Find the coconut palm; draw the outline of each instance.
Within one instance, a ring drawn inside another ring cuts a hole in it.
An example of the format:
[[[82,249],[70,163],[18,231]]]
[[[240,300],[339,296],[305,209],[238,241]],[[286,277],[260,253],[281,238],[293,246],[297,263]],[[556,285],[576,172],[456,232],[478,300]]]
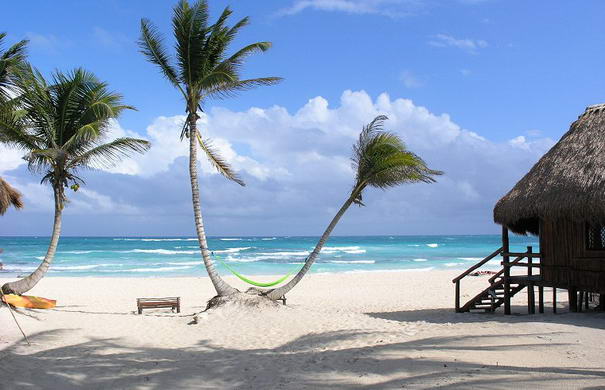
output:
[[[208,4],[206,0],[200,0],[191,4],[186,0],[180,0],[174,9],[172,23],[176,53],[174,58],[166,52],[161,35],[149,20],[141,19],[141,35],[138,46],[148,61],[158,66],[162,74],[181,94],[185,103],[185,111],[187,116],[180,136],[189,138],[189,169],[195,225],[201,252],[206,269],[218,295],[228,295],[237,291],[220,277],[211,258],[206,238],[201,210],[197,166],[197,157],[198,145],[205,153],[212,165],[225,177],[243,186],[243,182],[224,159],[212,147],[210,140],[202,137],[197,125],[203,105],[208,99],[232,96],[238,92],[258,86],[276,84],[281,78],[272,77],[241,79],[240,72],[246,58],[250,55],[268,50],[271,46],[271,42],[258,42],[247,45],[229,55],[230,46],[242,28],[250,22],[245,17],[230,27],[226,23],[233,12],[227,7],[213,24],[209,24]]]
[[[408,150],[403,142],[397,135],[383,130],[383,124],[387,116],[378,116],[371,123],[364,127],[357,142],[354,146],[352,159],[353,167],[356,172],[356,179],[352,190],[349,196],[330,223],[313,250],[307,258],[303,267],[292,280],[282,287],[272,290],[266,293],[270,299],[278,299],[288,292],[298,284],[314,263],[333,230],[349,207],[353,204],[364,206],[362,199],[363,191],[368,187],[373,187],[385,189],[403,184],[420,182],[429,183],[435,182],[434,176],[443,174],[442,172],[430,169],[420,157]]]
[[[9,99],[11,89],[13,88],[13,84],[14,76],[25,61],[25,52],[28,40],[23,40],[15,44],[6,50],[2,50],[2,49],[6,35],[5,33],[0,33],[0,101]]]
[[[117,118],[121,112],[132,107],[124,104],[121,95],[109,90],[107,84],[98,80],[93,74],[81,69],[66,73],[56,72],[49,84],[37,70],[28,67],[16,77],[17,96],[8,103],[0,105],[0,139],[9,145],[24,150],[30,171],[42,174],[42,183],[48,183],[52,187],[54,200],[54,225],[48,250],[39,267],[31,274],[23,279],[3,285],[2,290],[6,293],[23,294],[35,286],[47,271],[54,257],[61,232],[62,213],[67,199],[65,189],[69,187],[76,191],[83,182],[77,174],[83,169],[112,166],[130,153],[147,151],[149,145],[148,141],[131,138],[120,138],[105,142],[110,129],[111,120]]]
[[[10,206],[14,206],[17,210],[23,208],[22,196],[21,193],[8,184],[5,180],[0,177],[0,215],[4,215]]]

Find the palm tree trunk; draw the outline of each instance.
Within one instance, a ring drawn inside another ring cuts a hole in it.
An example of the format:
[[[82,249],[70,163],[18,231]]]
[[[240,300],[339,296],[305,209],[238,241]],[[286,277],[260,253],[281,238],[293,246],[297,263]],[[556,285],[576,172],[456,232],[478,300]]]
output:
[[[341,218],[353,202],[356,195],[354,192],[343,205],[333,219],[321,237],[316,246],[307,259],[303,267],[292,280],[285,285],[269,292],[266,296],[273,300],[279,299],[296,286],[302,279],[311,267],[328,239],[333,230]]]
[[[189,163],[189,169],[192,193],[192,199],[196,230],[198,239],[205,267],[218,295],[223,296],[235,293],[238,291],[226,283],[217,272],[213,261],[210,257],[203,221],[200,203],[200,198],[197,168],[197,131],[196,116],[195,111],[190,112],[188,119],[189,123],[190,156]]]
[[[50,243],[46,254],[42,262],[35,271],[23,279],[13,282],[7,283],[2,286],[2,291],[6,294],[15,294],[20,295],[25,293],[32,289],[44,276],[48,270],[54,258],[58,244],[61,232],[63,203],[62,198],[61,188],[53,188],[54,194],[55,210],[53,230]]]

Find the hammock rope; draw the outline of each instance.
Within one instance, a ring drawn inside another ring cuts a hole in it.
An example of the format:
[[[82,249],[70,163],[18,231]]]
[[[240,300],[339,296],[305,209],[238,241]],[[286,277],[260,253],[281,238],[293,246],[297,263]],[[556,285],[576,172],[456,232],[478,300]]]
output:
[[[298,266],[290,271],[284,276],[272,282],[260,282],[254,281],[244,276],[235,270],[221,259],[220,256],[215,256],[223,266],[241,280],[249,284],[259,287],[271,287],[281,283],[291,276],[295,272],[297,272]]]

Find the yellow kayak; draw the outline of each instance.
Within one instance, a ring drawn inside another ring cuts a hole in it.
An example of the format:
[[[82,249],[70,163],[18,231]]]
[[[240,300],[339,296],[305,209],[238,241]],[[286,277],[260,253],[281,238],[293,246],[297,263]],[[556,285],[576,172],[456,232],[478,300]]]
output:
[[[40,297],[32,296],[22,296],[11,294],[5,294],[2,299],[5,303],[12,305],[16,307],[30,308],[41,309],[50,309],[56,307],[56,300],[53,300]]]

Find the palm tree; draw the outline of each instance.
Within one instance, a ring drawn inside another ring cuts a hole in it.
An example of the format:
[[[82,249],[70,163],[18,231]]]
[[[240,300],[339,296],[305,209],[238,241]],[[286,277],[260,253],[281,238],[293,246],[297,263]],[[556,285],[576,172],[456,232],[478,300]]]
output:
[[[303,267],[293,279],[282,287],[265,292],[269,298],[275,300],[280,298],[297,285],[312,266],[331,233],[349,207],[353,204],[364,206],[362,202],[362,194],[367,186],[385,189],[403,184],[420,182],[429,183],[435,182],[434,176],[443,174],[442,172],[430,169],[420,157],[407,150],[406,146],[398,136],[392,133],[383,131],[383,122],[389,118],[385,116],[378,116],[371,123],[364,127],[357,142],[354,146],[352,160],[356,176],[355,184],[349,196],[330,223],[313,250],[307,258]]]
[[[2,49],[6,35],[6,33],[0,33],[0,101],[4,101],[10,98],[10,92],[13,87],[14,76],[23,65],[25,62],[25,51],[28,40],[24,40],[20,41],[4,51]]]
[[[144,140],[129,138],[120,138],[104,143],[108,133],[111,120],[117,118],[123,110],[134,108],[122,103],[122,95],[108,90],[107,84],[98,80],[93,74],[81,69],[67,73],[55,72],[51,83],[47,82],[41,73],[28,67],[15,78],[17,97],[0,106],[0,140],[27,153],[25,157],[31,172],[43,174],[42,183],[50,183],[54,198],[54,225],[48,250],[39,267],[31,274],[23,279],[1,286],[4,293],[23,294],[35,286],[47,271],[54,257],[61,232],[62,214],[67,198],[64,190],[69,187],[76,191],[83,182],[77,175],[81,169],[111,166],[135,151],[141,153],[149,149],[149,143]]]
[[[22,196],[21,193],[8,184],[5,180],[0,177],[0,215],[4,215],[10,206],[14,206],[17,210],[23,208]]]
[[[192,4],[185,0],[180,0],[174,9],[172,22],[176,53],[174,60],[164,48],[162,36],[149,20],[141,19],[141,36],[139,42],[140,49],[148,61],[158,66],[162,74],[181,94],[184,100],[187,117],[181,133],[181,138],[189,137],[189,169],[195,225],[200,248],[204,263],[209,276],[219,296],[228,295],[237,291],[223,280],[216,270],[208,248],[201,209],[197,168],[197,149],[199,145],[215,168],[225,177],[243,186],[243,182],[224,159],[213,149],[210,141],[202,137],[197,127],[198,113],[202,111],[202,105],[207,99],[233,96],[238,92],[258,86],[275,84],[282,79],[275,77],[240,79],[240,72],[246,58],[250,55],[268,50],[271,46],[271,42],[258,42],[250,44],[228,55],[227,51],[241,29],[249,23],[249,18],[243,18],[231,27],[226,25],[232,11],[227,7],[213,24],[209,24],[208,4],[206,0],[199,0]]]

